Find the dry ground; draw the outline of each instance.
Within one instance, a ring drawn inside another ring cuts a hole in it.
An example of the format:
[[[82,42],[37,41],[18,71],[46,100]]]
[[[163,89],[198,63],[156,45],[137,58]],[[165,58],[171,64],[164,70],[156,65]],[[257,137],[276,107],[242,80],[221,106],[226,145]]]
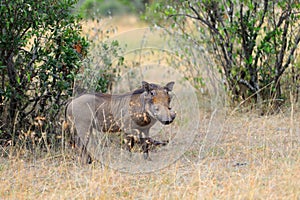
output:
[[[193,145],[177,162],[162,170],[147,174],[126,174],[108,168],[104,168],[98,163],[82,167],[72,160],[62,156],[58,155],[36,160],[32,159],[28,160],[1,158],[0,171],[0,196],[4,199],[300,199],[300,131],[299,114],[293,115],[290,111],[286,112],[271,116],[259,117],[255,114],[249,114],[235,113],[220,120],[217,115],[211,118],[204,119]],[[220,127],[213,127],[219,123]]]

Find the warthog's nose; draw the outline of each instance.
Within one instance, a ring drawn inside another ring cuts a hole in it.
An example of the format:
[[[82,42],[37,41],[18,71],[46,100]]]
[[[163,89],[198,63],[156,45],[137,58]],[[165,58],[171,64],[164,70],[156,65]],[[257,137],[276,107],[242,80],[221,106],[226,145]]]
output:
[[[167,125],[173,122],[176,117],[176,112],[172,111],[170,111],[170,116],[169,114],[168,120],[164,121],[163,124]]]

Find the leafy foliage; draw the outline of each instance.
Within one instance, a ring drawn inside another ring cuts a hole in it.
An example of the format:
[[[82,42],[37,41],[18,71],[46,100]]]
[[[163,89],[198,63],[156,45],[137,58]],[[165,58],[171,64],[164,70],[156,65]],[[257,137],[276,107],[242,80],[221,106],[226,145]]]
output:
[[[182,34],[182,36],[193,40],[193,45],[197,44],[205,46],[213,54],[223,76],[226,81],[227,87],[233,98],[242,95],[244,99],[248,96],[253,94],[258,102],[283,99],[281,84],[281,79],[283,74],[293,61],[300,39],[300,22],[299,18],[300,4],[296,1],[254,1],[250,0],[236,1],[228,0],[224,1],[208,0],[204,1],[158,1],[153,3],[149,9],[147,19],[151,19],[154,23],[163,26],[168,26],[173,30]]]
[[[123,55],[123,50],[120,46],[118,41],[114,40],[112,41],[101,41],[98,43],[92,43],[90,48],[91,50],[88,56],[89,59],[86,59],[83,63],[83,71],[76,76],[75,90],[74,95],[79,95],[83,93],[94,92],[100,92],[104,93],[111,92],[113,83],[119,76],[119,67],[123,65],[124,59]]]
[[[28,1],[18,0],[12,1],[6,0],[2,0],[0,7],[0,14],[1,18],[0,27],[1,32],[0,41],[0,64],[1,68],[0,87],[0,114],[1,138],[7,140],[12,139],[12,141],[29,130],[37,130],[36,134],[51,133],[55,133],[55,129],[59,124],[57,116],[66,100],[72,93],[72,86],[75,76],[78,72],[83,58],[86,54],[88,45],[87,41],[80,35],[81,29],[79,22],[79,18],[71,14],[71,10],[77,1],[73,0],[66,1],[62,0],[50,0],[42,1],[26,0]]]

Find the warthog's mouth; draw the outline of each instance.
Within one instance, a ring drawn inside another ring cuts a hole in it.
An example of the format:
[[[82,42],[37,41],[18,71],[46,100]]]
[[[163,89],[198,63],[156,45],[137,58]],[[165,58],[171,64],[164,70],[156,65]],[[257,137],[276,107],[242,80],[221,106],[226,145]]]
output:
[[[156,112],[152,113],[154,112],[149,112],[148,110],[148,114],[152,117],[157,120],[164,125],[167,125],[172,123],[176,117],[176,113],[175,111],[171,111],[168,113],[164,115],[159,114]]]
[[[166,119],[159,120],[162,124],[167,125],[171,124],[174,120],[176,117],[176,113],[174,113],[176,112],[172,113],[172,115]]]
[[[168,121],[160,121],[162,124],[167,125],[172,123],[174,121],[172,120]]]

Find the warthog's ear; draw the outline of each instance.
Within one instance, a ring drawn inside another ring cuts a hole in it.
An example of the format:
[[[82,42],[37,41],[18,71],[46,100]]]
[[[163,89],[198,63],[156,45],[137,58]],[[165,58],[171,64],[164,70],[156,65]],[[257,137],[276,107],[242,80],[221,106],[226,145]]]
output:
[[[150,90],[150,86],[148,82],[144,81],[142,81],[142,86],[145,91],[149,92]]]
[[[173,87],[175,83],[174,81],[167,83],[165,87],[166,90],[168,91],[172,91],[173,89]]]

